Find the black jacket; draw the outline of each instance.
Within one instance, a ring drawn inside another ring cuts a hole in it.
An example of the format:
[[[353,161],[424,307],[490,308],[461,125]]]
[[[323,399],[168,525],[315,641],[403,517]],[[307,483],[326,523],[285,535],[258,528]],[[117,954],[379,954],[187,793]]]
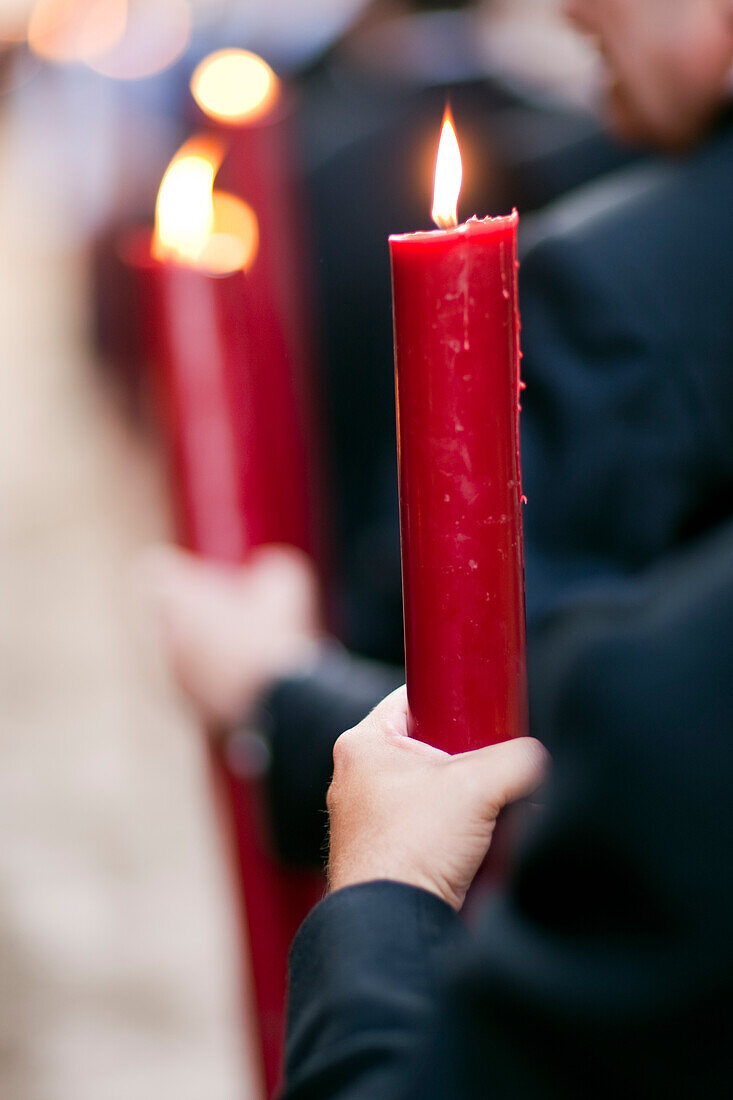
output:
[[[341,891],[326,899],[305,921],[292,952],[286,1100],[445,1100],[450,1097],[540,1098],[728,1096],[733,1070],[733,970],[731,854],[733,850],[733,523],[676,559],[625,584],[622,601],[599,590],[542,637],[544,674],[535,688],[538,719],[554,747],[555,765],[543,808],[527,828],[516,871],[506,890],[486,908],[473,935],[444,903],[420,890],[393,883],[374,883]]]

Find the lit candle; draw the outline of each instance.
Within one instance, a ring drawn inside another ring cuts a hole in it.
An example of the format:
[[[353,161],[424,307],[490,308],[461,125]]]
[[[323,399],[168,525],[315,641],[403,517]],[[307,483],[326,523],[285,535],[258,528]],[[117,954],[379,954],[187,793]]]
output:
[[[193,551],[223,563],[240,563],[251,548],[264,543],[283,542],[310,551],[313,541],[312,489],[307,416],[302,380],[296,376],[279,299],[270,295],[271,284],[259,267],[263,251],[262,226],[254,209],[239,197],[214,189],[223,146],[209,136],[191,139],[174,157],[160,185],[154,230],[134,234],[123,243],[123,254],[135,272],[155,394],[155,408],[169,465],[179,540]],[[246,988],[254,993],[261,1044],[263,1074],[267,1096],[275,1094],[279,1078],[283,1037],[288,951],[297,928],[324,890],[320,876],[284,870],[270,855],[263,820],[262,791],[258,777],[234,776],[212,740],[214,758],[233,821],[250,960]]]
[[[312,464],[309,453],[310,432],[303,379],[291,356],[287,320],[281,315],[260,266],[263,252],[260,221],[252,207],[238,197],[213,188],[223,148],[209,137],[195,137],[177,153],[164,176],[158,196],[155,231],[132,234],[123,243],[124,257],[136,270],[158,412],[171,465],[179,536],[184,545],[206,556],[232,563],[241,561],[251,547],[280,541],[311,552],[314,540]]]
[[[456,223],[462,161],[451,118],[446,111],[436,167],[433,218],[440,229],[391,237],[407,689],[414,736],[453,753],[504,740],[526,732],[525,644],[521,495],[518,438],[519,388],[519,320],[517,298],[517,215]]]
[[[225,149],[219,175],[220,185],[248,203],[256,211],[260,227],[259,277],[267,287],[267,298],[276,304],[291,358],[307,373],[312,355],[312,310],[307,289],[310,284],[300,173],[294,115],[295,95],[262,58],[248,50],[231,48],[217,51],[204,58],[193,72],[189,85],[196,108],[197,123],[220,138]]]

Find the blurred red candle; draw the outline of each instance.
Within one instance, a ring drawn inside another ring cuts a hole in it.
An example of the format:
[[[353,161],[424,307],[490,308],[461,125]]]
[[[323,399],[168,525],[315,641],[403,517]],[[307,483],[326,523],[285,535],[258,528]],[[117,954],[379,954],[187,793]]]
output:
[[[259,279],[266,284],[269,300],[276,302],[283,333],[294,358],[312,354],[307,247],[294,117],[295,96],[290,87],[284,84],[261,57],[244,49],[229,48],[216,51],[203,59],[191,75],[190,88],[197,113],[197,123],[220,140],[225,151],[218,178],[219,186],[246,202],[257,214],[263,246],[259,259]]]
[[[158,196],[155,230],[131,235],[122,249],[136,276],[155,393],[155,408],[168,461],[179,541],[191,550],[223,564],[239,564],[253,547],[270,542],[283,542],[312,553],[314,540],[313,477],[305,381],[300,360],[294,357],[281,302],[259,265],[267,248],[255,210],[236,196],[213,189],[223,149],[209,137],[197,137],[181,148],[166,172]],[[217,755],[218,773],[225,786],[234,820],[247,941],[253,981],[267,1095],[273,1095],[278,1084],[284,1028],[287,954],[298,925],[323,892],[321,877],[282,869],[269,853],[259,777],[234,774]]]
[[[526,677],[521,496],[518,436],[519,392],[519,321],[517,295],[517,214],[457,224],[456,209],[461,179],[460,152],[449,115],[445,117],[439,150],[433,216],[440,229],[391,237],[407,689],[414,736],[454,754],[526,733]]]
[[[304,362],[293,354],[288,317],[284,318],[261,265],[267,248],[255,210],[241,199],[213,187],[223,150],[208,137],[195,137],[176,154],[163,179],[158,198],[155,231],[129,236],[124,247],[127,260],[136,269],[146,340],[153,369],[157,415],[163,427],[181,541],[196,552],[226,562],[240,562],[250,548],[269,542],[282,542],[313,553],[315,537],[315,472],[311,452],[310,412]]]

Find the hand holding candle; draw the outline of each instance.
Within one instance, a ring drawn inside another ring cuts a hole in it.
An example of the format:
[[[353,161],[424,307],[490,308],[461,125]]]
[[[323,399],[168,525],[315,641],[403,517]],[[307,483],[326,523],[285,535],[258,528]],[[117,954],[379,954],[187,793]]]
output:
[[[436,170],[433,218],[442,229],[391,237],[407,687],[413,735],[453,754],[520,735],[526,731],[525,644],[521,495],[518,438],[519,386],[519,320],[517,300],[517,215],[457,223],[456,209],[461,180],[460,154],[451,119],[446,114]]]
[[[504,806],[533,792],[543,780],[549,758],[540,743],[529,737],[453,756],[408,737],[408,719],[404,687],[388,697],[356,727],[341,736],[334,749],[334,777],[329,791],[330,839],[329,883],[332,890],[375,880],[390,880],[428,890],[459,911],[491,844],[498,815]]]

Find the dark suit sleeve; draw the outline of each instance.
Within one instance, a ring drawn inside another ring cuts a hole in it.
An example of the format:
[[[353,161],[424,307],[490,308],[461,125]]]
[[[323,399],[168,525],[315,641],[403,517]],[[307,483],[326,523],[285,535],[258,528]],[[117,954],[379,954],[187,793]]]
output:
[[[498,1099],[605,1096],[634,1095],[675,1097],[724,1095],[732,1067],[727,1034],[733,988],[733,894],[728,867],[733,840],[733,677],[733,526],[657,570],[630,582],[623,601],[586,597],[547,628],[540,642],[549,650],[534,698],[539,733],[558,747],[544,808],[527,830],[512,883],[485,913],[478,933],[457,947],[452,921],[435,909],[434,922],[418,910],[423,901],[407,888],[372,885],[334,895],[305,925],[293,955],[286,1097],[352,1100],[375,1097],[432,1100],[453,1096]]]
[[[728,525],[660,566],[634,579],[610,599],[604,588],[564,610],[536,640],[533,700],[536,733],[554,747],[555,767],[541,819],[525,843],[512,889],[500,899],[453,983],[466,1034],[490,1033],[509,1051],[524,1047],[543,1086],[528,1095],[599,1096],[629,1094],[655,1096],[725,1095],[732,1068],[727,1032],[733,991],[733,948],[729,931],[733,908],[729,863],[733,842],[733,677],[733,525]],[[500,1096],[512,1096],[509,1063]],[[489,1062],[474,1063],[474,1072],[490,1074]]]
[[[328,1100],[335,1097],[384,1098],[392,1096],[408,1066],[413,1066],[421,1036],[426,1036],[437,1001],[440,977],[446,957],[466,937],[462,922],[450,907],[430,893],[394,882],[375,882],[341,890],[327,898],[308,917],[295,940],[291,957],[285,1098],[289,1100]]]
[[[332,749],[339,735],[362,720],[382,698],[404,682],[403,669],[358,658],[334,644],[327,647],[317,665],[305,675],[281,680],[276,683],[261,702],[255,720],[268,740],[270,761],[267,779],[268,807],[272,841],[279,858],[292,865],[317,866],[323,861],[326,830],[326,794],[333,772]]]

